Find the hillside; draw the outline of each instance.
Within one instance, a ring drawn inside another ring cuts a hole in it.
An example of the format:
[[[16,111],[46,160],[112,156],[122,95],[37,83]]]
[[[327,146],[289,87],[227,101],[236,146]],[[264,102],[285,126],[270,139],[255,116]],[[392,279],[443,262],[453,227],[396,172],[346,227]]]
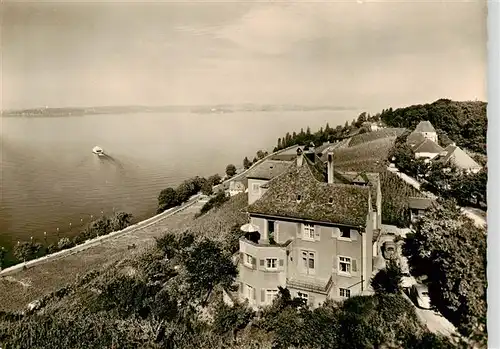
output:
[[[390,108],[381,112],[380,117],[387,126],[413,129],[420,121],[427,120],[432,123],[438,132],[441,139],[445,142],[447,137],[461,147],[466,148],[472,151],[486,154],[487,112],[487,103],[479,101],[468,101],[462,102],[445,99],[440,99],[432,103],[420,105],[413,105],[408,107],[395,109]]]

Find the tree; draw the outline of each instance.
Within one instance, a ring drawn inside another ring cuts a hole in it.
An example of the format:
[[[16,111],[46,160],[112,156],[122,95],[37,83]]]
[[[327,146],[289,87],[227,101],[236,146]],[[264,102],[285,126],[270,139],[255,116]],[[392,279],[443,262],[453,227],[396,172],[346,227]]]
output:
[[[124,212],[117,212],[111,220],[111,223],[112,231],[119,231],[124,229],[130,225],[133,217],[131,214]]]
[[[197,189],[195,184],[194,181],[186,180],[179,185],[175,191],[179,203],[183,203],[189,200],[189,199],[192,195],[196,194],[198,190]]]
[[[486,315],[486,234],[485,229],[475,225],[473,221],[461,214],[455,201],[445,201],[435,205],[422,217],[415,223],[415,233],[407,236],[404,244],[403,253],[408,257],[410,265],[417,275],[428,275],[430,301],[466,336],[483,326],[481,319]]]
[[[3,246],[0,246],[0,272],[2,269],[4,264],[5,258],[7,251]]]
[[[371,285],[375,292],[379,294],[382,293],[387,293],[396,294],[400,292],[401,288],[401,284],[402,274],[401,270],[394,260],[390,260],[387,265],[386,268],[382,269],[375,275],[371,281]]]
[[[228,177],[233,177],[236,173],[237,171],[235,165],[231,164],[227,165],[226,169],[226,173]]]
[[[257,151],[256,155],[259,160],[263,159],[265,156],[265,154],[263,150],[258,150],[260,151]]]
[[[29,242],[26,242],[18,243],[14,248],[13,254],[18,260],[22,260],[24,262],[31,259],[35,258],[39,251],[41,250],[42,246],[40,243],[32,242],[33,241]]]
[[[246,156],[243,161],[244,170],[245,169],[246,169],[250,168],[252,164],[248,158]]]
[[[214,174],[208,178],[208,182],[212,184],[212,186],[214,186],[220,184],[222,179],[221,179],[220,175],[216,174]]]
[[[73,242],[68,238],[66,237],[62,237],[58,242],[57,246],[58,250],[61,250],[70,248],[74,246]]]
[[[201,189],[201,192],[205,195],[209,196],[213,194],[213,188],[212,184],[208,181],[206,181],[203,185]]]
[[[211,293],[216,285],[220,284],[224,287],[230,287],[237,275],[237,270],[231,259],[230,255],[223,251],[216,242],[206,238],[195,244],[193,248],[189,251],[187,256],[183,262],[187,272],[187,279],[191,289],[192,295],[196,297],[205,297],[201,304],[206,304]]]
[[[176,191],[174,189],[169,187],[161,191],[159,196],[158,199],[158,211],[159,213],[164,211],[170,208],[177,206],[179,202]]]

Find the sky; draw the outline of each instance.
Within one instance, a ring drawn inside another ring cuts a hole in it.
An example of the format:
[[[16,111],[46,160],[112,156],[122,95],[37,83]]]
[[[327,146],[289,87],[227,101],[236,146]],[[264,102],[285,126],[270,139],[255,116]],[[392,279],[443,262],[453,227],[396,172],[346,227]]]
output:
[[[361,109],[394,107],[431,102],[440,98],[460,100],[486,100],[486,2],[430,1],[324,1],[320,2],[248,1],[146,2],[109,1],[105,3],[40,1],[36,2],[6,1],[1,5],[1,104],[4,109],[40,107],[119,105],[183,105],[257,103],[347,106]]]

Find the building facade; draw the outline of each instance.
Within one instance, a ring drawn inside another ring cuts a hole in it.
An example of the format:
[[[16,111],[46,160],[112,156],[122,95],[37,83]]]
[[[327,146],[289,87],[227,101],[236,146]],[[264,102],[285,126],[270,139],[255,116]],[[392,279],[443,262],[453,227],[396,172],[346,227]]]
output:
[[[259,227],[259,240],[244,237],[240,238],[239,263],[239,300],[247,300],[254,308],[269,305],[278,293],[278,287],[288,288],[292,296],[304,298],[312,306],[317,306],[327,299],[340,299],[363,293],[368,287],[372,271],[372,261],[374,246],[381,222],[379,216],[381,208],[380,185],[373,183],[374,177],[346,173],[343,179],[350,182],[341,184],[333,168],[333,154],[328,154],[327,168],[313,152],[303,153],[300,148],[297,159],[282,172],[267,183],[262,177],[258,183],[260,191],[249,198],[248,211],[251,223]],[[249,177],[249,194],[252,189]]]

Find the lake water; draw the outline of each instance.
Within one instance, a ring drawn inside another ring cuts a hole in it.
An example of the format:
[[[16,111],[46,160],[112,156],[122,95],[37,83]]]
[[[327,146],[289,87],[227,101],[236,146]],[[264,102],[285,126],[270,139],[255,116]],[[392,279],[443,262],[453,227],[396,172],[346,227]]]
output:
[[[247,155],[251,160],[258,149],[266,148],[270,151],[275,146],[277,138],[289,131],[304,129],[309,125],[313,132],[328,122],[333,127],[357,116],[359,111],[316,111],[312,112],[242,112],[222,114],[159,114],[145,113],[118,115],[94,115],[75,117],[5,117],[0,120],[1,132],[0,171],[0,245],[10,249],[17,241],[28,241],[31,237],[42,242],[46,231],[49,241],[55,241],[58,237],[75,235],[90,219],[91,215],[112,214],[113,210],[122,210],[133,214],[136,219],[142,219],[155,213],[158,193],[167,186],[176,186],[183,180],[197,175],[206,176],[224,172],[227,164],[233,163],[241,167],[242,159]],[[101,158],[90,151],[96,145],[101,146],[110,156]]]

